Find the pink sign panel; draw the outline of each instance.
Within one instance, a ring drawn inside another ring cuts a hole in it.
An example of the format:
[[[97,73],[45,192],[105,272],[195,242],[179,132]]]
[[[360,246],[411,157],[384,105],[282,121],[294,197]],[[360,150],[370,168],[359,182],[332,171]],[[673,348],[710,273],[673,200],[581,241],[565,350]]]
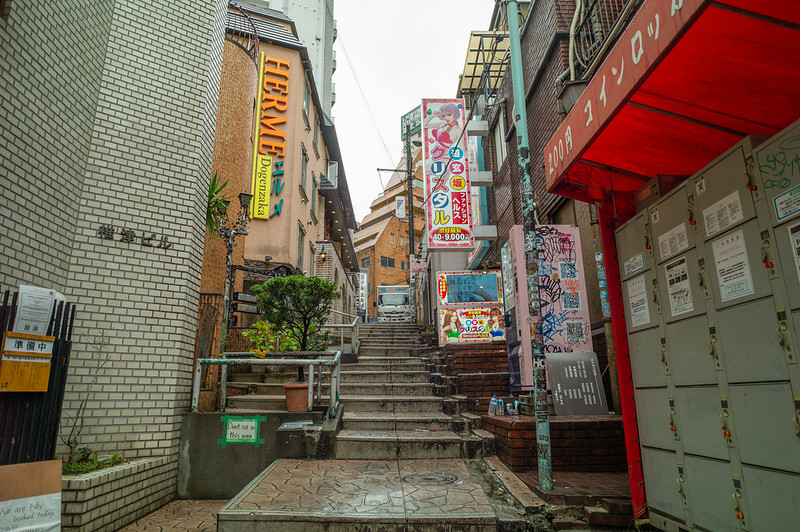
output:
[[[535,228],[538,259],[540,309],[544,349],[545,353],[562,352],[593,352],[590,321],[583,264],[580,245],[579,230],[578,226],[562,225],[540,225]]]
[[[469,177],[469,165],[466,154],[465,113],[464,101],[460,99],[423,99],[422,104],[422,124],[425,182],[425,203],[428,239],[428,247],[434,249],[473,249],[474,243]]]

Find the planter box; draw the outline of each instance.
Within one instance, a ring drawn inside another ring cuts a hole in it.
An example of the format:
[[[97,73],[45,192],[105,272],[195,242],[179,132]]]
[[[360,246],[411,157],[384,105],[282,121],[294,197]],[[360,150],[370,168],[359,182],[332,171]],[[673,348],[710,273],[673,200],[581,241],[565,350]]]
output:
[[[177,457],[173,456],[160,457],[136,460],[129,463],[81,475],[67,476],[62,477],[62,529],[66,531],[75,531],[116,530],[159,508],[174,498],[176,493]]]

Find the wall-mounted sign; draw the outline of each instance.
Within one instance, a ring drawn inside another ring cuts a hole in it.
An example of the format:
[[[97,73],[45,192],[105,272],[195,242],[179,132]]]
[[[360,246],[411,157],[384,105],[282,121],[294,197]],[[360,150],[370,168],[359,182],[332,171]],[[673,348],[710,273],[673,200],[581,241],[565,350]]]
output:
[[[490,342],[494,341],[505,342],[505,327],[503,321],[503,310],[499,307],[483,307],[469,308],[460,307],[456,308],[439,308],[439,338],[440,344],[456,342],[466,343],[473,342]]]
[[[608,414],[608,408],[606,402],[604,388],[596,354],[591,352],[588,353],[551,353],[546,355],[549,384],[552,391],[553,402],[555,413],[559,415],[592,414]]]
[[[463,272],[438,272],[438,289],[439,305],[445,306],[450,305],[474,306],[475,304],[484,305],[503,305],[503,298],[502,279],[499,271],[484,272],[470,271]]]
[[[223,436],[219,441],[220,445],[224,447],[229,444],[251,444],[257,447],[263,444],[265,440],[260,435],[261,423],[267,420],[264,416],[235,417],[226,415],[221,418],[223,425]]]
[[[469,178],[469,164],[467,156],[464,130],[465,118],[465,106],[463,100],[425,99],[422,103],[422,124],[426,202],[425,202],[428,242],[428,247],[432,249],[470,249],[474,247],[474,241]]]
[[[96,230],[96,236],[103,240],[107,240],[116,241],[128,244],[133,244],[137,243],[144,248],[152,248],[169,249],[173,244],[168,241],[168,235],[144,232],[126,227],[118,227],[112,224],[100,224]],[[115,238],[118,234],[119,238]]]
[[[543,340],[545,352],[592,352],[593,348],[583,265],[578,227],[567,225],[538,225],[536,229],[536,247],[538,255],[539,287],[539,298]]]
[[[54,342],[55,338],[51,336],[35,335],[22,333],[8,332],[3,337],[3,348],[0,354],[0,392],[46,392],[48,388]]]
[[[262,52],[259,63],[259,108],[256,129],[251,186],[253,197],[251,204],[251,218],[268,219],[281,213],[283,199],[278,200],[284,187],[283,178],[283,166],[286,153],[286,136],[289,84],[290,60],[274,58]],[[276,195],[276,202],[272,204],[271,195]]]
[[[420,132],[421,128],[421,116],[420,107],[418,106],[401,117],[401,140],[406,141],[407,129],[408,127],[408,135],[413,135]]]

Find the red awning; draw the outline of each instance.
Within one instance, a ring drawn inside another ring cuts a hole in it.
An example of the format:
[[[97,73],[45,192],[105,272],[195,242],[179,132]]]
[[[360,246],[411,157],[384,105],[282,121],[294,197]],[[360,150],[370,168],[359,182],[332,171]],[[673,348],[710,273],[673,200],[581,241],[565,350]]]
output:
[[[618,208],[654,175],[692,175],[746,135],[773,135],[800,118],[800,0],[645,0],[545,149],[544,160],[549,192],[587,201],[607,200],[613,195]]]

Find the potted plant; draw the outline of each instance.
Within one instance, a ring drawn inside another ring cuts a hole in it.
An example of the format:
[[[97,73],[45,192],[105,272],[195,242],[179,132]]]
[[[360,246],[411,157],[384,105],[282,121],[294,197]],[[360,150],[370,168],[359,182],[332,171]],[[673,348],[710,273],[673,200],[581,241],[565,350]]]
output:
[[[295,358],[307,358],[306,352],[324,350],[328,343],[328,333],[321,330],[331,311],[333,301],[341,296],[333,283],[316,277],[306,277],[299,274],[286,277],[274,277],[259,285],[253,287],[259,311],[272,332],[281,339],[278,346],[282,350],[296,353]],[[283,384],[287,399],[287,411],[307,411],[308,383],[305,378],[303,365],[298,368],[297,381]]]

